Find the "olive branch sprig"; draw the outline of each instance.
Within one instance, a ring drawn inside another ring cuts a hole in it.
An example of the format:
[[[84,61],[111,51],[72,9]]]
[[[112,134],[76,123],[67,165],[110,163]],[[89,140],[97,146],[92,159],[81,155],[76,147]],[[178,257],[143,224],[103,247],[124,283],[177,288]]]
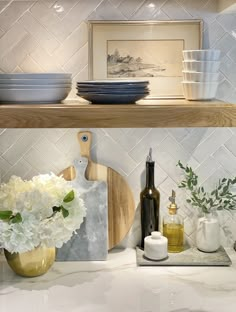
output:
[[[190,191],[190,197],[185,201],[195,207],[198,207],[201,211],[205,213],[209,213],[213,210],[236,210],[236,194],[232,194],[231,187],[236,184],[236,177],[227,179],[227,178],[220,179],[215,189],[210,192],[206,191],[203,186],[198,186],[198,177],[195,173],[190,166],[184,166],[179,160],[177,166],[181,168],[184,171],[185,177],[179,184],[179,188],[184,188]]]

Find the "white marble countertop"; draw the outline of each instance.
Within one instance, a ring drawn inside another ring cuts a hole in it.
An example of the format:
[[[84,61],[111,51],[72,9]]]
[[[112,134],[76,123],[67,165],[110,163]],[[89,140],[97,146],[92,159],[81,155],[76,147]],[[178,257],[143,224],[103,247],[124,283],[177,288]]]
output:
[[[40,277],[34,278],[23,278],[15,275],[8,266],[3,257],[0,260],[0,312],[115,312],[236,312],[236,252],[232,249],[226,249],[233,263],[231,267],[136,267],[135,250],[131,249],[125,250],[116,250],[109,254],[108,260],[104,262],[56,262],[48,273]]]

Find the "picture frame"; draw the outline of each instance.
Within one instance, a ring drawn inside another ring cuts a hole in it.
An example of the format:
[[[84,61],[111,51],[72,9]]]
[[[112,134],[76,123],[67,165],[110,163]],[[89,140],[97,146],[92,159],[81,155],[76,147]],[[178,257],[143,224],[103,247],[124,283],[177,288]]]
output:
[[[179,98],[183,98],[182,82],[182,50],[193,50],[202,48],[202,42],[203,20],[180,20],[176,21],[88,21],[89,35],[89,80],[114,79],[130,79],[149,80],[150,95],[146,99]]]

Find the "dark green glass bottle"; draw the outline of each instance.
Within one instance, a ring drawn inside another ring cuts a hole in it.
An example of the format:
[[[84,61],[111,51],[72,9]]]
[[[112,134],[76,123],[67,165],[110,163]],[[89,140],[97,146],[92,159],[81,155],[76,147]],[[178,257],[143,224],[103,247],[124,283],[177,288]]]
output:
[[[140,194],[141,216],[141,245],[140,243],[141,248],[144,248],[144,237],[151,235],[151,232],[155,231],[159,231],[160,206],[160,195],[159,191],[155,188],[154,177],[154,171],[155,163],[152,159],[152,149],[150,149],[149,154],[146,161],[146,185]]]

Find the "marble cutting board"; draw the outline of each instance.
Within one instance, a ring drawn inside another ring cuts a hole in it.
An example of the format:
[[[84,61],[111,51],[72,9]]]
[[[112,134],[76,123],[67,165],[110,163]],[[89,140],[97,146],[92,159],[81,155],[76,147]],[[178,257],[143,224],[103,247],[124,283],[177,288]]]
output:
[[[85,173],[89,159],[82,157],[74,162],[74,166],[76,174],[75,179],[71,182],[72,186],[80,192],[87,208],[86,216],[79,230],[77,230],[77,234],[74,234],[70,240],[59,249],[57,249],[56,261],[78,261],[101,260],[106,260],[107,256],[108,244],[108,211],[107,204],[108,206],[107,183],[103,181],[88,181],[85,177]]]
[[[136,257],[137,265],[144,266],[229,266],[233,263],[222,246],[216,252],[208,253],[203,252],[199,251],[196,247],[189,248],[179,253],[168,253],[168,258],[159,261],[155,260],[151,260],[147,259],[144,255],[144,251],[138,247],[136,247]]]

